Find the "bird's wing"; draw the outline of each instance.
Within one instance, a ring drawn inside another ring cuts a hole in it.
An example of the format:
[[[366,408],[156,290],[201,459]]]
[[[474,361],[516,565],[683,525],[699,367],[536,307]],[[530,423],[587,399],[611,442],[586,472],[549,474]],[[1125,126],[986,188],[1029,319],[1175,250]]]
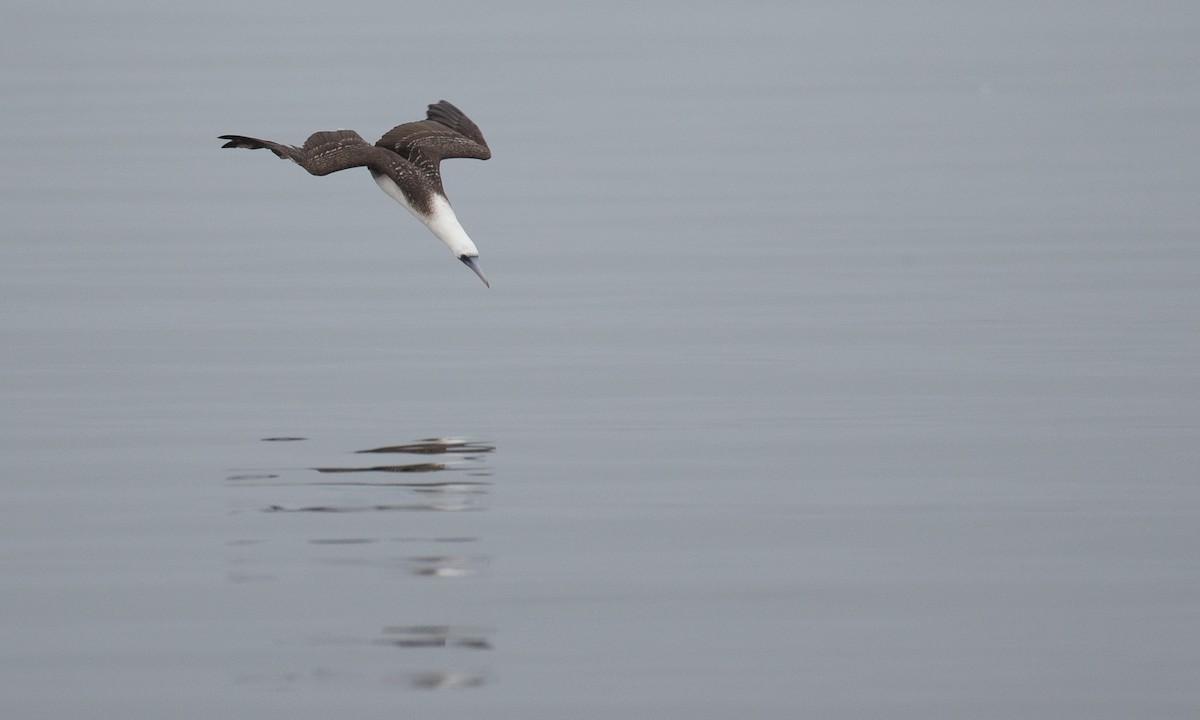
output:
[[[426,120],[405,123],[397,126],[383,135],[376,145],[392,151],[416,165],[440,185],[439,161],[446,158],[472,158],[487,160],[492,155],[479,128],[460,110],[449,102],[443,100],[428,107]]]
[[[223,148],[268,149],[282,159],[291,159],[312,174],[320,176],[344,169],[368,165],[377,154],[375,147],[366,142],[358,133],[352,130],[334,130],[314,133],[299,147],[238,135],[224,135],[219,138],[230,141]]]

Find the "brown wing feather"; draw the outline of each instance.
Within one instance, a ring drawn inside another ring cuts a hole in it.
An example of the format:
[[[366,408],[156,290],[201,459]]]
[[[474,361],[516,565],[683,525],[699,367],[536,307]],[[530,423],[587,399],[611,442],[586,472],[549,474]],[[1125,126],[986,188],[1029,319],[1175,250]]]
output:
[[[427,118],[443,125],[458,133],[477,144],[482,153],[477,155],[468,155],[464,157],[476,157],[480,159],[490,159],[490,151],[484,138],[477,125],[472,121],[457,107],[445,100],[441,100],[437,103],[429,105],[427,109]]]
[[[440,160],[447,158],[472,158],[487,160],[492,155],[478,127],[458,108],[444,100],[429,106],[426,120],[417,121],[401,124],[386,133],[375,145],[394,152],[418,166],[440,184]]]
[[[376,155],[377,150],[353,130],[320,131],[311,135],[301,148],[246,136],[224,135],[219,137],[228,141],[223,148],[269,149],[280,158],[292,160],[314,175],[325,175],[341,170],[371,164]]]

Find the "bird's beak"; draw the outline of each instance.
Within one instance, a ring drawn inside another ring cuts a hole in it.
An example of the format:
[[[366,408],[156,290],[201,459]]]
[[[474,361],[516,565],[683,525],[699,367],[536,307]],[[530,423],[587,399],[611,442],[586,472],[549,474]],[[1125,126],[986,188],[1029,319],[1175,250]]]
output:
[[[485,285],[490,288],[490,283],[476,262],[476,257],[463,255],[459,259],[479,276]]]

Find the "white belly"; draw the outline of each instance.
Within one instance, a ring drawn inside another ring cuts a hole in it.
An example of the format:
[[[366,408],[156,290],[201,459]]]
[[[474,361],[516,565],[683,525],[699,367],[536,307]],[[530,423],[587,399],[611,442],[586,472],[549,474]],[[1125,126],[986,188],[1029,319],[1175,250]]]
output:
[[[432,212],[427,216],[413,207],[395,181],[385,174],[372,172],[372,176],[379,187],[389,196],[404,207],[431,230],[457,257],[467,256],[472,257],[478,256],[478,250],[461,225],[448,201],[438,195],[433,198]]]

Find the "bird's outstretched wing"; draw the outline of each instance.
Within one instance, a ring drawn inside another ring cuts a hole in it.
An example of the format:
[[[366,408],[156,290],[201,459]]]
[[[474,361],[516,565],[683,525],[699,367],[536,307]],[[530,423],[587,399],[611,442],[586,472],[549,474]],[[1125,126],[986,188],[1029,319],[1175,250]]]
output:
[[[238,135],[224,135],[219,138],[230,141],[223,148],[268,149],[281,158],[292,160],[314,175],[323,176],[340,170],[368,165],[378,151],[353,130],[334,130],[314,133],[299,147]]]
[[[440,186],[440,160],[447,158],[472,158],[487,160],[492,155],[479,128],[460,110],[449,102],[443,100],[428,106],[427,119],[401,124],[386,133],[376,144],[398,154],[418,167]]]

